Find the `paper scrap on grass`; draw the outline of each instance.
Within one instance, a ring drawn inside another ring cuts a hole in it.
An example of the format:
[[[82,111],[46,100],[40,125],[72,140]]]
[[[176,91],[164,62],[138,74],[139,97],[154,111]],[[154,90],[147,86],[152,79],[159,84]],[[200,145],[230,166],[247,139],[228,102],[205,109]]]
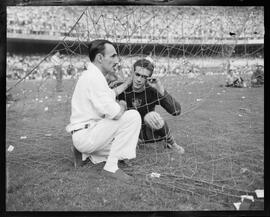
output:
[[[196,99],[196,101],[201,101],[203,99]]]
[[[241,195],[241,200],[243,203],[244,199],[248,199],[252,201],[253,203],[254,201],[254,197],[251,195]]]
[[[26,139],[28,137],[26,136],[21,136],[20,139]]]
[[[248,171],[248,168],[241,168],[240,171],[240,173],[244,173]]]
[[[44,111],[48,111],[48,107],[46,107],[45,106]]]
[[[240,111],[249,112],[249,109],[243,108],[239,108]]]
[[[8,152],[12,152],[14,150],[14,146],[10,145],[8,148]]]
[[[160,176],[160,174],[158,173],[152,172],[150,176],[153,178],[159,178]]]
[[[247,97],[243,96],[240,98],[244,99]]]
[[[242,115],[240,114],[237,116],[242,117]]]
[[[242,202],[235,202],[237,203],[233,203],[236,209],[239,210],[241,203]]]
[[[256,190],[255,191],[255,192],[258,198],[264,198],[264,190],[262,189],[258,189]]]

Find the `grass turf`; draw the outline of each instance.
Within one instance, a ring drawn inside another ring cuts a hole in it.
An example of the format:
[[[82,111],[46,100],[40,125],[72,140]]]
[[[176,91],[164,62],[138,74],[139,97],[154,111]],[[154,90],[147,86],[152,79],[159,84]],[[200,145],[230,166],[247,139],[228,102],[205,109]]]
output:
[[[183,156],[179,156],[167,149],[163,148],[162,142],[137,146],[137,158],[132,160],[132,167],[122,167],[136,178],[136,182],[131,185],[116,182],[112,180],[107,180],[99,174],[102,164],[93,167],[87,165],[77,170],[74,169],[70,149],[72,143],[71,136],[65,132],[65,126],[69,123],[70,109],[70,101],[75,80],[63,80],[64,91],[59,93],[55,91],[56,80],[40,81],[24,81],[12,90],[13,97],[16,101],[7,106],[6,121],[6,147],[14,146],[14,150],[6,153],[7,180],[6,211],[127,211],[185,210],[235,210],[233,203],[240,201],[242,195],[264,187],[264,91],[263,87],[259,88],[227,88],[219,86],[226,80],[222,75],[191,77],[164,77],[162,80],[166,88],[182,105],[182,115],[175,117],[169,115],[162,108],[156,108],[167,121],[178,143],[185,148],[186,152]],[[152,171],[162,174],[159,178],[150,178]],[[13,84],[8,82],[8,87]]]

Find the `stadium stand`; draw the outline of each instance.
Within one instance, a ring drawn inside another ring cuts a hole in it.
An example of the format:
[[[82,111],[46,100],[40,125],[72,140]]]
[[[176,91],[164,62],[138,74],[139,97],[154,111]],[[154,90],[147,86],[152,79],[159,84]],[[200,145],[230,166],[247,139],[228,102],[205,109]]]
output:
[[[217,41],[228,40],[237,40],[264,39],[263,7],[174,7],[172,11],[172,6],[132,6],[111,6],[101,7],[97,6],[89,7],[85,15],[88,19],[82,19],[75,27],[74,31],[70,31],[86,7],[74,6],[58,7],[50,6],[42,7],[7,7],[7,38],[15,34],[17,38],[24,37],[31,39],[43,37],[47,39],[57,39],[61,40],[67,35],[75,40],[92,38],[101,37],[107,38],[111,35],[117,39],[119,43],[127,43],[132,39],[139,41],[145,38],[147,43],[153,42],[162,44],[166,42],[175,43],[179,43],[180,39],[192,44],[197,40],[199,44],[213,39]],[[44,55],[21,55],[12,53],[7,55],[7,79],[21,79],[31,70],[37,65]],[[163,67],[168,60],[165,58],[161,58],[157,61],[156,72],[157,75],[170,74],[181,74],[192,73],[196,74],[199,70],[199,66],[184,58],[174,57],[170,58],[170,67]],[[64,72],[64,78],[69,78],[78,74],[84,69],[85,65],[88,60],[86,56],[72,56],[62,55],[62,68]],[[27,79],[55,78],[55,74],[54,67],[51,61],[46,61],[36,68]],[[122,70],[123,74],[129,74],[131,62],[129,57],[123,57],[123,61]],[[250,13],[245,12],[251,8]],[[214,47],[211,52],[214,52],[216,48]],[[176,52],[181,52],[181,48]]]
[[[113,26],[114,30],[109,32],[103,31],[99,31],[99,36],[102,37],[112,34],[116,34],[119,38],[127,36],[132,31],[141,27],[142,31],[134,31],[133,38],[156,38],[160,41],[172,40],[179,40],[179,38],[185,38],[195,40],[204,38],[211,39],[233,39],[233,36],[239,32],[238,39],[260,39],[264,37],[264,23],[261,22],[264,16],[262,7],[254,7],[247,20],[245,7],[240,8],[228,7],[225,10],[224,7],[180,7],[172,11],[170,6],[142,7],[138,6],[134,11],[134,7],[121,7],[113,6],[99,7],[98,10],[103,14],[100,17],[95,11],[95,5],[89,16],[95,23],[97,29],[101,29],[99,25]],[[47,6],[45,7],[7,7],[7,34],[13,34],[34,35],[45,35],[49,37],[62,36],[66,36],[85,7],[59,7]],[[84,30],[88,29],[90,24],[82,21],[78,27],[77,31],[71,34],[72,37],[76,38],[82,35],[86,36]],[[139,25],[147,23],[151,18],[151,28],[155,31],[145,31],[144,27]],[[123,19],[123,14],[131,13],[135,14],[132,20]],[[246,19],[245,31],[240,31]],[[141,10],[141,13],[133,13],[137,10]],[[106,20],[106,24],[103,24],[102,20]],[[114,25],[117,23],[121,23],[121,25]],[[164,18],[168,22],[163,22]],[[136,23],[139,19],[141,21]]]

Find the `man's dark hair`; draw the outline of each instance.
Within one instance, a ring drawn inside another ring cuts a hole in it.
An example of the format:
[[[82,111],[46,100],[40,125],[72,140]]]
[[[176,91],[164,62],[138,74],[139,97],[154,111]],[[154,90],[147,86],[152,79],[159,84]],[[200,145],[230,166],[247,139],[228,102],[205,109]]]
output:
[[[133,68],[134,72],[137,66],[138,66],[146,69],[150,71],[150,75],[149,76],[151,77],[153,73],[154,69],[154,66],[149,60],[145,59],[140,59],[136,61],[133,66]]]
[[[93,62],[97,54],[100,53],[103,55],[104,55],[105,48],[105,44],[109,44],[113,45],[115,49],[116,49],[115,45],[111,42],[107,40],[103,39],[96,39],[98,40],[91,41],[88,46],[88,51],[89,57],[91,62]]]

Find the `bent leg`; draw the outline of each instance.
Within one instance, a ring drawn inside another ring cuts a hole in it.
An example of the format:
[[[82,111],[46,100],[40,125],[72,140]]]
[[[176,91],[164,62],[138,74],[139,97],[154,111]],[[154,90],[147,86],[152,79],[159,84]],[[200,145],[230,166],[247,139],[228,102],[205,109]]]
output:
[[[88,153],[93,163],[98,163],[104,161],[106,161],[108,156],[110,155],[118,159],[129,158],[127,159],[136,158],[136,146],[138,139],[140,129],[141,125],[141,118],[139,114],[136,110],[130,110],[125,112],[119,120],[114,120],[104,119],[96,123],[94,127],[76,132],[73,137],[74,144],[79,151],[84,153]]]
[[[143,128],[144,131],[141,134],[144,138],[146,142],[145,143],[161,141],[161,140],[165,140],[166,144],[166,147],[174,149],[179,153],[182,154],[184,153],[184,148],[178,145],[173,137],[166,121],[165,122],[159,114],[157,115],[155,114],[156,117],[159,117],[158,120],[160,120],[161,122],[157,124],[153,124],[154,121],[158,121],[149,113],[144,117],[145,125]],[[152,116],[155,119],[156,120],[152,120]],[[163,126],[160,128],[156,126],[158,126]]]
[[[144,125],[141,133],[141,137],[143,137],[143,140],[147,142],[154,142],[158,141],[165,140],[167,143],[172,144],[175,142],[174,139],[171,134],[170,130],[166,121],[156,112],[151,112],[146,115],[145,114],[144,121],[145,125]]]

